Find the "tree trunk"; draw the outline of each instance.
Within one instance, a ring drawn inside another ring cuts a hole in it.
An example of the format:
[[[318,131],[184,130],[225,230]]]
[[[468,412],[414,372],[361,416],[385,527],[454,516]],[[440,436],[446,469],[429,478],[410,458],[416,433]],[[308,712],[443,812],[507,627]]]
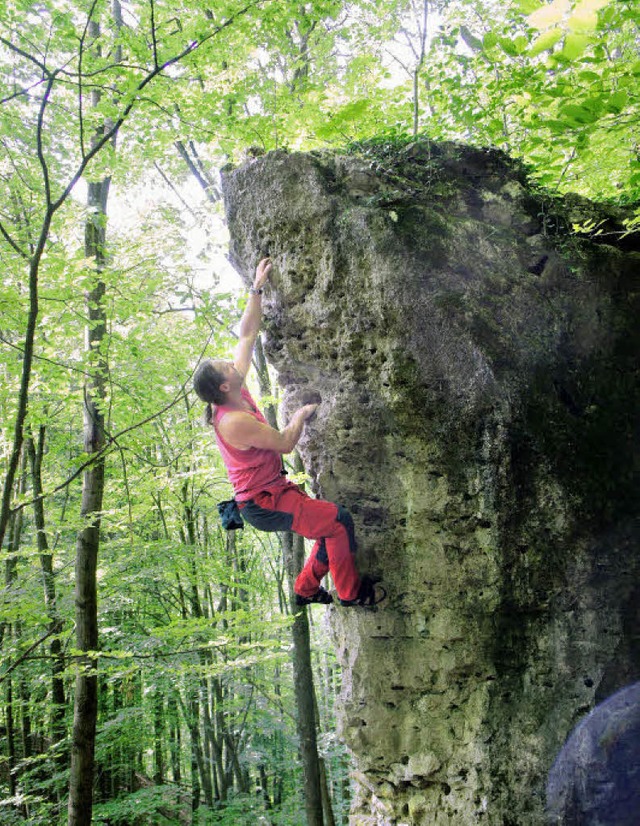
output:
[[[45,528],[44,504],[42,497],[42,481],[41,470],[46,431],[44,426],[39,427],[37,447],[32,436],[27,439],[27,449],[30,461],[34,502],[34,518],[37,542],[42,572],[45,608],[49,619],[49,629],[56,635],[61,631],[62,623],[58,613],[52,560]],[[64,668],[64,658],[59,637],[54,635],[49,644],[49,650],[51,661],[51,688],[52,710],[51,735],[52,743],[58,743],[65,735],[64,725],[65,699],[64,683],[62,675]],[[59,763],[67,759],[61,750],[57,759]]]
[[[189,701],[190,729],[192,745],[192,771],[195,764],[199,773],[198,791],[194,790],[193,802],[199,805],[200,791],[204,792],[205,802],[208,807],[213,807],[213,787],[210,763],[206,758],[208,743],[201,735],[200,727],[201,723],[200,707],[202,702],[207,703],[206,678],[200,678],[197,685],[189,686]],[[194,509],[189,499],[189,482],[185,481],[181,490],[183,521],[181,528],[183,544],[191,546],[190,563],[191,585],[190,600],[191,614],[197,618],[205,617],[198,587],[199,574],[196,559],[196,538]],[[201,652],[199,656],[201,662],[206,665],[206,652]],[[206,719],[206,709],[202,716]]]
[[[6,681],[5,719],[8,754],[7,767],[9,778],[9,788],[12,797],[18,793],[18,775],[15,769],[19,756],[16,751],[16,722],[15,685],[13,675],[9,674]],[[19,550],[21,539],[23,519],[22,510],[11,515],[8,526],[9,538],[5,563],[5,591],[9,598],[17,575],[17,559],[15,555]],[[5,635],[9,635],[9,640],[20,637],[20,622],[11,623],[3,622],[0,628],[0,644],[4,641]],[[26,490],[26,454],[23,449],[20,464],[21,468],[16,487],[16,493],[21,494]],[[23,803],[16,808],[21,814],[27,815]],[[22,757],[26,756],[23,749]]]
[[[10,793],[11,797],[15,797],[17,789],[14,768],[17,758],[15,750],[15,736],[14,719],[13,696],[13,678],[10,674],[5,681],[5,697],[4,704],[7,750],[7,770]]]
[[[8,525],[9,538],[6,557],[4,561],[5,595],[5,600],[9,597],[16,575],[17,559],[15,555],[19,548],[22,530],[23,512],[19,510],[11,515]],[[23,450],[21,460],[21,469],[16,486],[16,493],[20,494],[25,492],[26,486],[26,454]],[[2,646],[6,632],[11,633],[12,625],[4,620],[0,624],[0,646]],[[13,629],[14,633],[17,629],[17,624]]]
[[[180,806],[181,802],[181,786],[182,776],[181,759],[182,747],[181,724],[176,697],[175,690],[170,686],[167,701],[167,706],[169,722],[169,747],[171,763],[171,769],[172,779],[175,785],[175,802],[176,806]]]
[[[335,826],[335,821],[330,791],[327,777],[326,764],[323,758],[319,758],[319,766],[322,800],[324,819],[324,826]]]
[[[413,87],[413,135],[416,136],[418,132],[419,120],[419,80],[420,74],[424,61],[426,49],[428,10],[429,10],[429,0],[423,0],[422,7],[422,21],[417,20],[417,25],[419,37],[418,52],[416,64],[412,75]]]
[[[308,826],[323,826],[322,793],[317,741],[313,679],[308,618],[305,607],[296,606],[293,590],[293,584],[304,563],[304,537],[290,532],[282,532],[281,536],[285,566],[288,578],[291,608],[296,620],[292,627],[294,682],[297,716],[297,726],[304,780],[305,809]],[[266,361],[260,337],[257,337],[254,353],[261,393],[265,395],[272,395]],[[271,426],[277,427],[276,411],[272,405],[265,405],[265,417]],[[304,470],[300,457],[295,453],[295,472]]]
[[[154,775],[153,779],[156,784],[161,785],[165,782],[164,773],[164,699],[161,683],[159,675],[156,680],[153,692],[154,745]]]
[[[86,294],[86,308],[88,324],[85,330],[86,349],[91,355],[89,366],[91,374],[85,386],[84,429],[84,448],[87,455],[99,453],[105,445],[104,416],[103,405],[106,395],[107,366],[102,344],[106,336],[105,283],[101,276],[105,265],[106,215],[110,177],[97,182],[90,182],[88,186],[88,216],[85,228],[85,254],[87,258],[95,258],[95,280],[93,286]],[[104,457],[95,460],[84,472],[81,512],[84,523],[77,540],[75,573],[75,612],[77,649],[83,652],[94,652],[98,646],[96,569],[100,538],[100,526],[104,486]],[[75,688],[68,812],[68,826],[89,826],[92,819],[95,735],[97,711],[97,659],[89,653],[84,653],[78,657]],[[90,21],[89,30],[92,39],[99,36],[99,23]],[[100,99],[100,91],[93,91],[92,104],[97,107]],[[114,16],[119,20],[119,6],[116,0],[114,4]],[[95,134],[94,141],[99,140],[106,126]]]
[[[224,700],[223,691],[220,679],[216,677],[213,680],[214,704],[214,712],[217,748],[216,751],[216,764],[218,777],[220,801],[227,800],[228,786],[227,774],[225,770],[222,747],[224,740],[225,723],[224,714]],[[235,534],[230,532],[229,540],[235,542]]]
[[[22,748],[23,757],[27,758],[31,757],[33,753],[32,744],[32,728],[29,704],[29,692],[23,675],[19,682],[20,711],[21,717],[21,726]]]
[[[75,574],[75,595],[76,645],[79,650],[85,652],[96,651],[98,647],[96,570],[100,536],[100,523],[104,486],[104,460],[100,457],[84,473],[81,514],[86,524],[79,534],[77,544]],[[97,706],[97,659],[88,653],[78,657],[79,672],[75,684],[74,714],[71,759],[69,810],[69,826],[88,826],[91,822],[95,730]],[[93,378],[87,383],[85,397],[85,453],[98,453],[104,447],[104,418],[99,402],[105,398],[104,375],[98,366],[93,372]],[[104,282],[98,281],[87,297],[90,325],[87,332],[90,347],[98,347],[105,333],[104,304]],[[101,197],[100,184],[90,184],[90,202]],[[91,255],[92,232],[88,232],[87,255]],[[103,204],[107,205],[105,191]]]
[[[319,760],[317,749],[317,735],[315,715],[315,702],[311,661],[309,625],[306,608],[296,606],[293,591],[293,584],[304,558],[304,537],[288,532],[283,535],[283,545],[289,578],[291,605],[295,620],[292,627],[294,684],[297,714],[297,730],[299,739],[304,781],[305,808],[308,826],[323,826],[323,816],[322,795]]]
[[[189,701],[188,718],[188,724],[190,733],[191,747],[191,775],[192,797],[192,824],[198,823],[198,810],[200,806],[202,767],[202,757],[199,728],[199,709],[196,690],[196,689],[190,686],[189,691],[193,695]]]
[[[264,763],[260,763],[258,767],[260,790],[266,810],[270,810],[272,808],[272,804],[269,792],[269,786],[268,779]]]

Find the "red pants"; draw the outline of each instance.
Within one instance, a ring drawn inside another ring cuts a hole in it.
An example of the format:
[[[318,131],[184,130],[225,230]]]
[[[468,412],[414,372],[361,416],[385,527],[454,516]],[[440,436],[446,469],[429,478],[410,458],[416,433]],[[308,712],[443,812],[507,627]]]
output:
[[[311,497],[296,484],[287,480],[282,488],[269,491],[261,491],[250,500],[238,503],[243,519],[259,530],[276,531],[290,530],[309,539],[316,539],[310,556],[296,580],[294,587],[295,592],[304,597],[314,596],[323,578],[330,570],[339,599],[350,600],[357,598],[360,580],[355,563],[356,542],[351,514],[344,506]]]

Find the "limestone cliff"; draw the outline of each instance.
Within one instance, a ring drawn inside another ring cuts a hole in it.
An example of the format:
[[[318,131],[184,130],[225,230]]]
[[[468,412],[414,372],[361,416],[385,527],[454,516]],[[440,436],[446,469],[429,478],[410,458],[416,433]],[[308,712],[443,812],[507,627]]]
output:
[[[575,199],[561,202],[535,190],[520,167],[501,153],[418,141],[402,148],[341,154],[272,152],[222,175],[231,242],[229,257],[248,281],[259,258],[269,252],[275,264],[264,304],[267,355],[278,371],[289,410],[318,390],[323,402],[299,444],[316,495],[345,504],[355,517],[361,568],[383,576],[391,596],[377,613],[331,607],[331,623],[343,674],[340,733],[355,756],[358,788],[352,824],[500,824],[518,826],[543,823],[545,777],[568,732],[595,703],[640,676],[638,475],[640,315],[637,238],[618,239],[613,218],[596,241],[570,233],[571,217],[597,209]]]

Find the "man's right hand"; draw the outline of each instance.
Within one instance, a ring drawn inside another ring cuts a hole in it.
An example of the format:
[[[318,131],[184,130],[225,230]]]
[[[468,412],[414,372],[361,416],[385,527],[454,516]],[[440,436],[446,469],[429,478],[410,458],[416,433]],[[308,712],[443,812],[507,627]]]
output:
[[[270,257],[266,257],[261,259],[257,266],[253,286],[256,289],[263,287],[269,276],[272,267],[272,263]]]
[[[319,405],[315,403],[305,405],[300,409],[303,413],[305,420],[309,419],[315,412]]]

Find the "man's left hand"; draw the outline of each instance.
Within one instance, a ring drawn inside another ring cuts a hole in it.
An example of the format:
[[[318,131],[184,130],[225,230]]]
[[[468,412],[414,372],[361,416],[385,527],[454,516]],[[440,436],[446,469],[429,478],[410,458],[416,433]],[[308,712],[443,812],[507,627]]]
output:
[[[269,257],[265,257],[257,265],[253,286],[256,289],[262,287],[267,280],[272,267],[271,261]]]

